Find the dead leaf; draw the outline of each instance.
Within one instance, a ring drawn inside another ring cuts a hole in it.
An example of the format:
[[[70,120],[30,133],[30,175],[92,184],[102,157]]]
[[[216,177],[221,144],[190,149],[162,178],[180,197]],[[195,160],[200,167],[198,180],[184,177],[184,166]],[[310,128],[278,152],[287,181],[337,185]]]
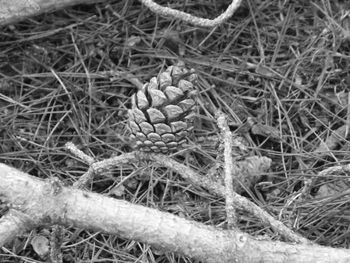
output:
[[[248,117],[247,121],[251,126],[251,130],[252,134],[259,135],[266,137],[270,137],[270,138],[278,141],[281,139],[279,130],[271,126],[262,124],[262,123],[257,122],[254,118]]]
[[[31,241],[31,244],[34,250],[41,258],[45,258],[49,253],[50,248],[49,243],[49,239],[44,236],[40,235],[36,235]]]
[[[261,180],[262,177],[270,168],[272,160],[267,157],[251,156],[244,159],[246,160],[240,161],[235,163],[236,171],[233,173],[236,175],[235,179],[235,192],[240,193],[245,192],[244,187],[249,188],[253,187],[257,182]]]
[[[124,185],[120,184],[122,185],[118,185],[118,186],[112,188],[109,193],[112,195],[116,196],[117,197],[122,197],[125,193],[125,189]]]
[[[271,69],[263,65],[259,64],[258,64],[255,70],[256,73],[265,77],[271,78],[276,76],[275,72]]]
[[[140,43],[141,41],[141,37],[137,36],[130,36],[125,42],[125,46],[129,48],[133,47]]]

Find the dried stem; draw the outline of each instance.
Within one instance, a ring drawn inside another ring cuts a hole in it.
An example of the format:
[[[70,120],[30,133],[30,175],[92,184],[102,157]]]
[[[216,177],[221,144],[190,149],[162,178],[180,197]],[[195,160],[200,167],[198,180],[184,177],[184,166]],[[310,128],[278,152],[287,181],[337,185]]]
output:
[[[231,228],[237,225],[237,221],[233,193],[234,192],[233,181],[233,176],[234,178],[233,172],[237,171],[237,169],[233,169],[232,146],[232,133],[231,133],[227,123],[226,116],[222,112],[218,112],[217,122],[220,129],[224,144],[224,174],[225,192],[226,210],[228,226]]]
[[[95,162],[94,158],[91,157],[86,154],[82,151],[77,148],[72,142],[67,142],[65,145],[66,149],[76,156],[78,158],[88,164],[91,165]]]

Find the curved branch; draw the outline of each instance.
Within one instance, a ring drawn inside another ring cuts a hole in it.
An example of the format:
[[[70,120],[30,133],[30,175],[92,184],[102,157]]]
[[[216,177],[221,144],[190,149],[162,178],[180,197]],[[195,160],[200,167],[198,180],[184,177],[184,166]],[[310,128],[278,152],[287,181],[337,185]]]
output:
[[[162,15],[166,17],[172,17],[192,24],[198,26],[209,27],[213,27],[221,24],[229,18],[230,18],[240,5],[242,0],[233,0],[224,13],[223,13],[214,19],[209,19],[197,17],[187,13],[167,7],[162,7],[164,6],[159,5],[152,0],[140,0],[146,6],[153,12],[157,14]]]

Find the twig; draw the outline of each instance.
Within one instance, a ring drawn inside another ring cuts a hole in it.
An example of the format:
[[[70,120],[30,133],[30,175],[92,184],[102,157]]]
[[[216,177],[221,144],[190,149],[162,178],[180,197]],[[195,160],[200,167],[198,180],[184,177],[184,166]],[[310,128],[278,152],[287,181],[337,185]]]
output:
[[[66,230],[60,225],[53,225],[52,230],[52,232],[50,236],[50,259],[52,263],[62,263],[63,261],[63,257],[61,249],[61,245],[63,236],[63,232]]]
[[[90,165],[94,163],[95,162],[94,158],[91,157],[86,154],[80,150],[71,142],[67,142],[65,145],[66,149],[68,150],[77,157],[83,161]]]
[[[188,180],[197,186],[202,187],[215,194],[219,196],[225,197],[225,187],[219,183],[213,181],[209,179],[205,176],[198,174],[194,171],[188,167],[178,162],[163,155],[153,154],[147,154],[149,155],[139,156],[145,158],[152,161],[157,164],[171,169],[178,173],[181,177]],[[297,234],[287,227],[281,222],[277,220],[272,216],[255,204],[246,198],[234,192],[233,193],[233,200],[236,207],[246,211],[250,213],[261,220],[265,224],[271,226],[271,228],[282,236],[289,240],[293,242],[302,243],[310,243],[310,241],[303,237]]]
[[[230,228],[236,226],[237,222],[236,214],[233,197],[234,188],[233,185],[233,176],[234,178],[233,172],[237,171],[237,169],[233,169],[232,146],[232,135],[229,128],[227,122],[226,117],[221,111],[217,115],[217,124],[220,129],[224,144],[224,168],[225,198],[226,210],[228,226]]]
[[[72,142],[68,142],[65,146],[69,151],[77,157],[87,161],[91,165],[87,172],[82,175],[73,185],[73,187],[80,189],[84,188],[93,178],[96,173],[100,173],[102,171],[122,164],[126,164],[131,163],[137,159],[134,153],[129,153],[103,160],[104,161],[95,162],[93,158],[90,157],[77,148]]]
[[[233,15],[236,10],[240,5],[242,0],[233,0],[224,13],[214,19],[209,19],[197,17],[187,13],[167,7],[164,7],[158,4],[151,0],[140,0],[146,6],[153,12],[160,15],[167,17],[172,17],[192,24],[196,26],[209,27],[213,27],[221,24]]]
[[[95,173],[93,169],[90,167],[87,172],[84,173],[77,181],[73,183],[73,187],[79,189],[83,189],[93,178]]]
[[[123,164],[128,164],[143,160],[150,161],[154,163],[171,169],[178,173],[183,178],[188,180],[197,186],[202,187],[219,196],[225,197],[225,187],[221,184],[210,179],[205,176],[198,174],[190,168],[162,154],[153,154],[137,152],[131,152],[114,157],[98,162],[94,163],[86,174],[86,178],[80,180],[79,184],[83,184],[89,181],[92,177],[93,173],[98,172],[102,170],[107,169]],[[250,201],[246,198],[234,192],[233,193],[233,201],[235,206],[250,213],[261,220],[265,225],[270,225],[272,229],[290,241],[300,243],[310,243],[310,241],[297,234],[287,227],[281,222],[277,220],[258,206]]]
[[[322,177],[326,177],[336,173],[345,172],[349,173],[350,171],[350,164],[346,164],[348,165],[340,165],[329,167],[325,169],[318,173],[317,178]]]
[[[90,167],[87,172],[82,175],[73,185],[73,187],[80,189],[84,188],[88,183],[90,181],[91,181],[94,175],[94,171],[91,167],[92,165],[95,161],[93,158],[87,155],[76,147],[72,142],[67,142],[65,145],[66,149],[68,150],[77,157],[84,161],[90,165]]]

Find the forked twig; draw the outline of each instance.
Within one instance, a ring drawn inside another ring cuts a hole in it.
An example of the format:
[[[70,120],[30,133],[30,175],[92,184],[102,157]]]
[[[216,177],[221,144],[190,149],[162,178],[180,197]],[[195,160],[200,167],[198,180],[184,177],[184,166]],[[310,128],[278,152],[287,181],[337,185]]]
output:
[[[199,174],[190,168],[162,154],[153,154],[138,152],[132,152],[93,163],[90,167],[88,172],[82,176],[84,177],[79,184],[88,183],[93,177],[94,173],[100,171],[121,165],[122,164],[131,164],[141,160],[151,161],[155,164],[171,169],[196,186],[202,187],[219,196],[225,197],[225,187],[221,184],[213,181],[205,176]],[[272,229],[288,240],[298,243],[302,243],[306,244],[311,242],[310,241],[294,232],[258,206],[244,197],[232,191],[233,198],[233,202],[236,207],[246,211],[258,218],[267,225],[271,226]],[[76,147],[70,147],[70,151],[74,154]]]

